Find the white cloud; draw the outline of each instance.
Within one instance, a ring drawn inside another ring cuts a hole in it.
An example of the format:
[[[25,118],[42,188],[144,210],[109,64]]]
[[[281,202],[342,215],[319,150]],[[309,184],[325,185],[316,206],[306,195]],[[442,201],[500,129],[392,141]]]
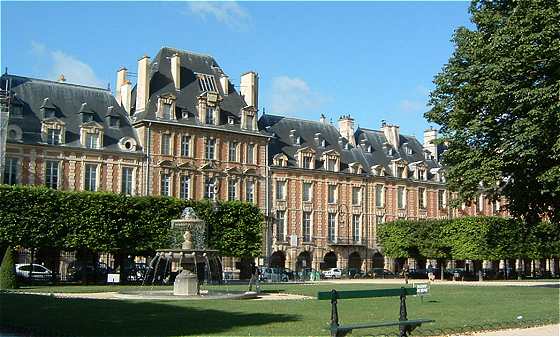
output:
[[[288,114],[314,112],[318,110],[325,102],[326,98],[320,94],[312,90],[304,80],[296,77],[281,76],[273,78],[272,83],[271,106],[272,113],[279,114]]]
[[[190,2],[189,7],[190,12],[205,21],[209,17],[214,17],[214,19],[232,29],[240,31],[243,30],[247,30],[252,24],[252,18],[250,14],[235,1],[214,2],[200,1]]]
[[[106,83],[105,83],[97,77],[91,66],[83,62],[71,55],[65,53],[59,50],[51,50],[46,45],[32,40],[31,45],[31,51],[36,58],[36,62],[42,65],[38,72],[43,76],[52,80],[57,80],[62,73],[68,82],[78,84],[99,87],[106,87]]]
[[[424,101],[418,100],[404,99],[399,102],[399,107],[400,111],[407,113],[412,112],[423,112],[427,109],[426,104]]]

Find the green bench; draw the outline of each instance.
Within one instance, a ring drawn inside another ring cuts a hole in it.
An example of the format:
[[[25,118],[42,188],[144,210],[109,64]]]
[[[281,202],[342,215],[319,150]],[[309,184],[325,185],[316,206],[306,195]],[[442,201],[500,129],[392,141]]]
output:
[[[434,320],[425,319],[407,320],[406,295],[416,295],[417,291],[416,288],[401,288],[366,290],[344,291],[339,291],[333,290],[329,292],[318,292],[318,300],[326,300],[330,299],[332,308],[331,313],[331,321],[330,328],[331,336],[336,337],[340,337],[345,336],[354,329],[358,329],[391,326],[399,326],[399,337],[407,337],[410,332],[423,323],[434,322]],[[360,323],[340,325],[338,316],[337,301],[340,299],[363,298],[386,297],[392,297],[394,296],[400,296],[400,314],[399,321],[395,322],[365,323]]]

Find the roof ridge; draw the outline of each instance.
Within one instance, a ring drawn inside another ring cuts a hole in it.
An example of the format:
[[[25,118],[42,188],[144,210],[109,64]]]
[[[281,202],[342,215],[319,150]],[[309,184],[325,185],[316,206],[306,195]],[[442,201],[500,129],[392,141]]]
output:
[[[201,57],[206,57],[214,59],[214,58],[212,55],[189,51],[189,50],[174,48],[176,47],[162,46],[161,49],[166,49],[177,52],[183,53],[190,54]]]
[[[16,77],[24,79],[28,79],[34,81],[51,83],[60,85],[64,85],[78,87],[99,90],[110,93],[112,92],[110,90],[106,88],[90,86],[73,83],[62,82],[53,80],[43,79],[27,76],[18,75],[12,74],[3,74],[2,76]]]
[[[301,121],[310,123],[323,125],[328,126],[332,126],[330,127],[336,128],[333,124],[329,123],[324,123],[320,121],[317,120],[305,119],[297,117],[288,116],[284,116],[267,113],[265,114],[268,116],[279,117],[281,118],[293,120]]]

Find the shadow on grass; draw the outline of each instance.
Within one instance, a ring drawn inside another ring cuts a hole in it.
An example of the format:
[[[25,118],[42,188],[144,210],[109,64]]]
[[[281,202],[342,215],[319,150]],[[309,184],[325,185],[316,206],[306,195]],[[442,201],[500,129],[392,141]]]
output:
[[[0,305],[2,314],[0,316],[0,327],[29,332],[34,335],[55,336],[170,336],[217,334],[246,334],[242,332],[252,328],[278,322],[297,321],[301,319],[298,315],[292,315],[255,312],[242,312],[240,301],[230,300],[233,305],[226,305],[228,310],[221,310],[213,308],[215,301],[173,302],[74,299],[64,299],[38,295],[0,293]]]

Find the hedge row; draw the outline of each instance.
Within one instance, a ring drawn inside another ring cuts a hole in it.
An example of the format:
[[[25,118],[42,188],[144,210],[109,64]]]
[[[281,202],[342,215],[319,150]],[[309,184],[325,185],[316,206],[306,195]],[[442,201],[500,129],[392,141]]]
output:
[[[490,217],[465,217],[449,220],[424,220],[420,221],[400,220],[379,225],[377,232],[378,238],[385,255],[396,258],[409,257],[423,257],[437,259],[447,259],[496,260],[510,258],[528,258],[535,259],[557,257],[560,252],[560,228],[559,223],[543,222],[529,228],[521,221],[512,218]]]
[[[59,191],[42,187],[0,185],[0,244],[30,248],[51,248],[65,250],[87,249],[96,252],[112,252],[143,253],[172,246],[177,239],[170,227],[170,220],[179,218],[183,209],[188,206],[193,207],[197,213],[209,226],[209,245],[225,256],[256,256],[261,255],[263,216],[259,208],[252,204],[239,202],[219,202],[215,211],[210,201],[188,201],[167,197],[135,197],[103,192],[73,192]]]

